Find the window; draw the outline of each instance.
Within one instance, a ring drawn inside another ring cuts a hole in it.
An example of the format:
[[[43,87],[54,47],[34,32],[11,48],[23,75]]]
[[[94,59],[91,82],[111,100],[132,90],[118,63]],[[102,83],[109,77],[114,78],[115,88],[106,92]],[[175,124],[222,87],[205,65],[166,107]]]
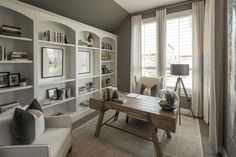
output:
[[[157,64],[156,39],[156,23],[155,18],[150,18],[152,19],[147,19],[143,20],[142,37],[142,42],[143,46],[142,53],[142,76],[155,77],[157,74],[157,70],[156,66]]]
[[[166,65],[167,69],[166,70],[166,86],[169,87],[175,87],[176,80],[176,76],[174,76],[170,75],[170,64],[189,64],[190,70],[190,75],[188,76],[183,77],[184,84],[187,89],[187,90],[191,90],[192,86],[192,16],[190,11],[184,12],[183,12],[172,14],[168,16],[167,25],[167,36]]]

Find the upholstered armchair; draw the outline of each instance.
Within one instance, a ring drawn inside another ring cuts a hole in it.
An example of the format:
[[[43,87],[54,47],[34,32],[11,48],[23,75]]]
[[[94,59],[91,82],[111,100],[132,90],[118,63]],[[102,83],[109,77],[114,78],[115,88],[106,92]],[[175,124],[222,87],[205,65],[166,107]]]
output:
[[[163,88],[163,78],[161,77],[143,77],[135,76],[135,77],[136,93],[139,94],[140,94],[142,84],[146,86],[147,88],[151,88],[152,86],[157,85],[157,95],[155,96],[160,96],[158,95]],[[129,118],[133,118],[142,120],[144,119],[141,119],[132,115],[128,115],[127,113],[126,118],[126,123],[128,123],[129,119]]]

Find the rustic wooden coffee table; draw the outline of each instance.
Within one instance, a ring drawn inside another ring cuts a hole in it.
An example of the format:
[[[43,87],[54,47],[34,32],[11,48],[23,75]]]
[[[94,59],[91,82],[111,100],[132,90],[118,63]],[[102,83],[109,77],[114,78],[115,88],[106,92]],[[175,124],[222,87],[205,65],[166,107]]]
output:
[[[90,108],[100,111],[99,117],[95,133],[95,137],[98,137],[100,133],[101,128],[103,125],[107,125],[114,128],[130,133],[130,132],[121,129],[110,125],[110,124],[106,123],[114,118],[117,119],[119,114],[119,112],[123,112],[146,120],[149,125],[150,134],[152,138],[151,141],[153,142],[157,157],[162,157],[162,150],[160,146],[159,141],[157,137],[156,128],[159,128],[165,130],[169,138],[171,138],[170,132],[175,133],[177,124],[177,115],[178,110],[176,108],[175,110],[171,112],[163,111],[160,107],[158,103],[160,99],[153,97],[148,97],[144,99],[133,98],[125,96],[128,94],[120,94],[121,97],[127,98],[127,102],[123,104],[118,103],[113,101],[103,101],[102,96],[98,96],[90,98]],[[103,124],[103,120],[105,112],[110,109],[115,110],[116,114],[105,122]],[[133,133],[130,134],[132,134],[140,137],[142,136],[140,136]],[[148,140],[151,140],[144,137],[142,137]]]

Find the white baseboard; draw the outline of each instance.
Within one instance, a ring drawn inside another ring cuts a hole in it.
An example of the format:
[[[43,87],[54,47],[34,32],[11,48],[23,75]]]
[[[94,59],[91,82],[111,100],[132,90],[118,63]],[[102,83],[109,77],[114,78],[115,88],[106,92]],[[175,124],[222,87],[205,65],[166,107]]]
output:
[[[224,157],[228,157],[226,152],[224,148],[223,148],[222,152],[222,156]]]

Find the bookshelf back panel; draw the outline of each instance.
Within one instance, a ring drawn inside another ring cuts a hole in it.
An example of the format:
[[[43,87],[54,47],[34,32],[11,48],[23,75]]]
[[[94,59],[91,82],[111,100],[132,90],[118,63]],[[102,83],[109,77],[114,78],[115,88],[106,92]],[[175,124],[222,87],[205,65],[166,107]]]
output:
[[[27,83],[31,85],[34,83],[33,70],[33,65],[31,64],[0,64],[0,72],[10,72],[10,74],[20,73],[20,77],[23,78],[21,77],[27,78]]]
[[[43,36],[43,33],[49,30],[50,32],[50,41],[53,41],[53,32],[55,32],[64,33],[66,36],[67,42],[71,44],[75,44],[75,31],[68,27],[62,24],[56,22],[48,21],[43,21],[39,22],[39,27],[38,34],[39,40],[42,40]]]
[[[13,10],[3,7],[0,6],[0,26],[4,24],[5,25],[7,25],[21,28],[22,36],[22,37],[26,37],[31,38],[33,37],[33,21],[27,17]]]
[[[102,43],[106,43],[111,45],[112,49],[112,50],[116,50],[116,47],[115,40],[112,39],[108,37],[104,37],[103,39],[102,37]],[[104,49],[103,47],[100,48]],[[106,49],[108,49],[108,48],[104,48]]]
[[[33,60],[33,46],[32,42],[23,41],[15,40],[8,39],[2,38],[0,38],[0,46],[4,46],[6,47],[6,51],[8,55],[9,56],[12,51],[22,52],[26,52],[28,56],[28,59]]]
[[[62,83],[64,84],[53,85],[49,85],[41,87],[38,88],[38,98],[39,100],[43,100],[48,98],[47,91],[48,89],[59,88],[57,89],[66,88],[71,88],[71,97],[75,97],[75,83]]]
[[[20,105],[24,106],[30,104],[34,97],[33,94],[33,89],[26,89],[28,90],[14,91],[16,92],[4,93],[0,94],[0,105],[3,104],[10,103],[15,101],[20,103]]]
[[[93,41],[93,47],[100,48],[100,40],[99,36],[98,36],[95,34],[91,32],[85,31],[81,31],[83,32],[78,32],[78,40],[87,41],[87,40],[89,33],[91,33],[93,38],[94,38]]]

